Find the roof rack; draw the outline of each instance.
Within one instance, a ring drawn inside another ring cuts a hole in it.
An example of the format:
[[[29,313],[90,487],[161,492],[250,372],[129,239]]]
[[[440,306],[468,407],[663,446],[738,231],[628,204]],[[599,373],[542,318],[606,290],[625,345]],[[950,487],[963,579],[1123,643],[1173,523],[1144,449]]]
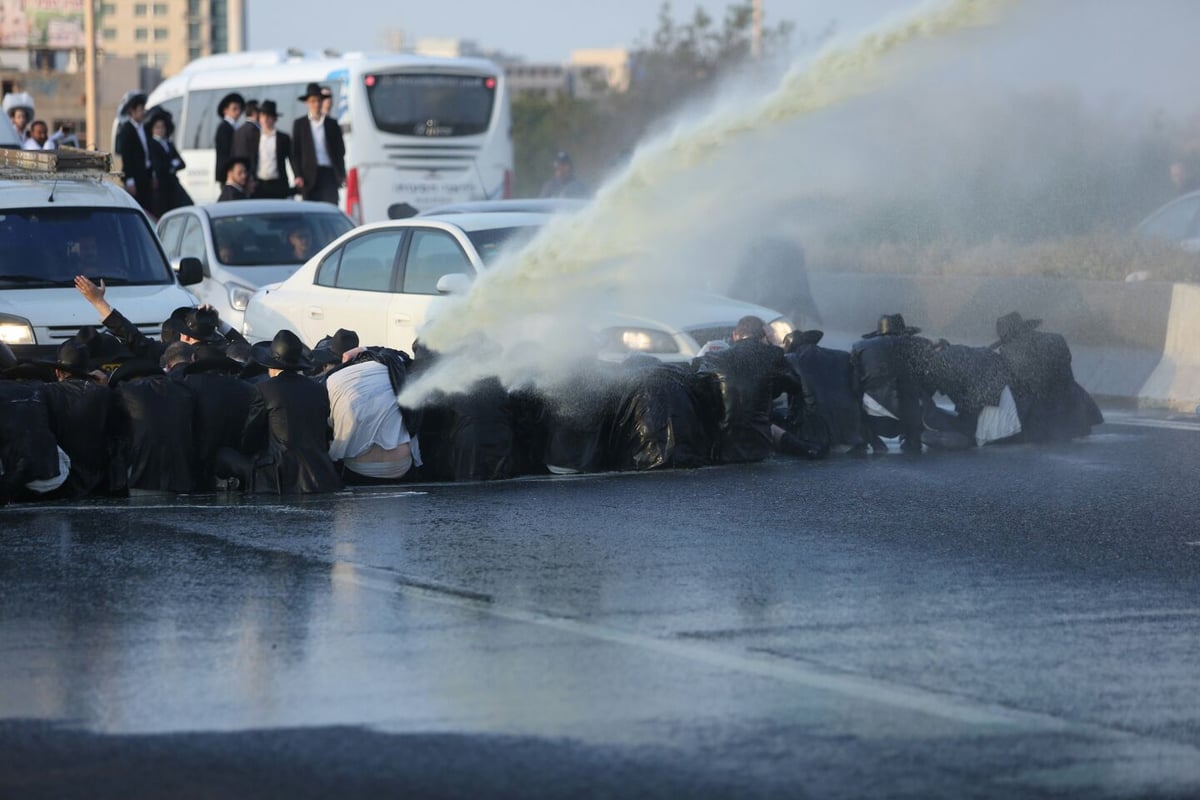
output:
[[[36,178],[50,175],[86,178],[113,178],[117,176],[112,170],[112,157],[107,153],[65,147],[50,151],[37,151],[0,148],[0,178]]]

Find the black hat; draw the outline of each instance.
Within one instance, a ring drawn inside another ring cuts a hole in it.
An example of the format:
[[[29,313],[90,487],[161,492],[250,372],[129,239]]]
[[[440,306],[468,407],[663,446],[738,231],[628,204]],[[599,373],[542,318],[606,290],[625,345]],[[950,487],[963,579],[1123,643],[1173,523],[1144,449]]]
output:
[[[572,165],[572,160],[569,154],[564,151],[559,151],[554,158],[554,163],[557,164],[561,163],[569,165]]]
[[[226,177],[227,177],[232,167],[239,163],[243,165],[246,169],[248,173],[251,168],[251,163],[249,158],[241,156],[233,156],[225,160],[223,171]]]
[[[825,334],[822,330],[815,330],[798,331],[793,331],[785,336],[783,343],[785,351],[791,352],[803,345],[810,344],[815,345],[819,343]]]
[[[244,107],[246,105],[244,97],[235,91],[224,96],[220,101],[218,105],[217,113],[219,117],[224,117],[226,109],[232,102]]]
[[[159,364],[151,360],[142,358],[135,358],[121,364],[109,377],[109,386],[114,387],[123,382],[150,376],[156,376],[163,377],[165,374]]]
[[[141,92],[134,91],[125,95],[118,110],[118,116],[124,116],[128,115],[130,109],[139,105],[144,106],[147,100],[147,95]]]
[[[58,369],[78,377],[88,377],[91,371],[91,364],[92,356],[86,343],[73,340],[68,340],[58,347],[55,362],[46,362]]]
[[[295,334],[289,330],[280,330],[270,342],[259,342],[252,347],[252,357],[254,361],[266,367],[288,371],[304,371],[312,368],[309,350]]]
[[[186,306],[175,309],[170,318],[162,324],[164,328],[204,343],[221,343],[224,339],[218,330],[219,316],[216,310],[208,308],[195,308]]]
[[[1018,312],[1014,311],[1000,317],[996,320],[996,333],[1000,340],[997,344],[1004,342],[1024,332],[1036,329],[1043,323],[1041,319],[1024,319]]]
[[[277,105],[275,101],[271,100],[264,100],[259,108],[259,115],[261,116],[265,115],[274,118],[281,116],[277,110]]]
[[[207,344],[197,346],[195,350],[195,360],[184,368],[184,374],[207,373],[215,373],[236,374],[240,372],[243,366],[241,363],[227,356],[223,349],[215,345]]]
[[[885,335],[914,335],[920,332],[920,328],[907,326],[901,314],[882,315],[877,322],[877,330],[863,334],[863,338],[872,338]]]
[[[360,343],[357,333],[346,329],[339,329],[331,336],[325,337],[317,343],[312,352],[313,360],[319,364],[333,364],[340,363],[345,353],[358,347]]]
[[[171,113],[162,107],[156,107],[148,112],[144,126],[146,130],[152,131],[154,124],[160,120],[164,121],[166,125],[166,136],[169,137],[173,135],[175,127]]]
[[[254,99],[250,99],[244,104],[243,113],[244,115],[249,116],[253,114],[257,114],[259,110],[259,105],[258,101]]]
[[[314,82],[309,82],[305,90],[305,94],[299,97],[298,100],[305,101],[311,97],[323,97],[323,87]]]
[[[91,369],[103,369],[110,372],[118,364],[132,357],[132,353],[117,337],[106,331],[98,329],[93,326],[84,326],[68,341],[85,347],[89,355]]]

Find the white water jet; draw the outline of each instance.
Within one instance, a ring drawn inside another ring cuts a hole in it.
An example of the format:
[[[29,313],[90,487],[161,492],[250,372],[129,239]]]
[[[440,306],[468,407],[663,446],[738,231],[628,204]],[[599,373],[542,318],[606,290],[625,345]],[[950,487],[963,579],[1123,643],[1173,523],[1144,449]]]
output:
[[[423,343],[447,356],[404,390],[403,402],[417,406],[430,392],[463,390],[482,377],[497,376],[508,386],[545,378],[588,351],[588,325],[608,312],[651,313],[656,304],[671,303],[672,293],[692,279],[687,249],[695,255],[716,244],[705,239],[717,220],[727,220],[730,206],[745,201],[740,218],[787,198],[787,186],[775,186],[771,160],[758,154],[782,147],[771,138],[786,124],[868,93],[896,78],[890,58],[919,42],[939,39],[991,22],[1011,0],[951,0],[865,35],[851,46],[828,48],[809,64],[791,67],[777,87],[762,97],[737,97],[696,122],[641,146],[626,167],[600,188],[593,202],[577,214],[553,219],[528,245],[481,275],[466,296],[448,300],[421,333]],[[533,340],[538,349],[518,347]]]

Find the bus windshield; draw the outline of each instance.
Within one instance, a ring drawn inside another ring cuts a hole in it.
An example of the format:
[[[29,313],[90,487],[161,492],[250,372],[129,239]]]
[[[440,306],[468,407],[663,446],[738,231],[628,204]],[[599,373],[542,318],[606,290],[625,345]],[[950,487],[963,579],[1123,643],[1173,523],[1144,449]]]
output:
[[[489,76],[470,76],[424,73],[382,73],[365,76],[368,98],[376,127],[383,132],[412,136],[435,137],[456,137],[482,134],[488,130],[496,92],[496,78]]]

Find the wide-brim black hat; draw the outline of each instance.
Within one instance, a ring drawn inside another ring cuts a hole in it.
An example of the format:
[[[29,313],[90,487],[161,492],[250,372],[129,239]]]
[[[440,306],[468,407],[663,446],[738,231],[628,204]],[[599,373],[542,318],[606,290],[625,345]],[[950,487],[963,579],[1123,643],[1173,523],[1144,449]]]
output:
[[[223,97],[218,104],[217,113],[219,117],[224,117],[225,109],[232,103],[236,103],[241,106],[245,107],[245,99],[240,93],[232,92]]]
[[[241,163],[246,169],[248,173],[251,168],[251,164],[250,159],[242,156],[234,156],[226,159],[224,163],[224,172],[227,177],[229,172],[236,164]]]
[[[56,366],[55,362],[43,360],[24,361],[0,371],[0,378],[16,381],[38,381],[46,383],[56,382],[57,378],[55,371]]]
[[[1034,330],[1042,324],[1042,319],[1024,319],[1020,313],[1014,311],[999,317],[996,322],[996,333],[1000,340],[997,344],[1027,331]]]
[[[73,339],[65,342],[58,348],[55,360],[43,360],[35,362],[39,367],[61,370],[77,377],[89,377],[92,369],[92,355],[86,342]]]
[[[257,363],[269,368],[291,371],[307,371],[313,368],[310,351],[294,333],[288,330],[282,330],[277,333],[271,342],[259,342],[252,346],[252,359]]]
[[[323,88],[319,83],[311,82],[306,85],[305,93],[297,99],[305,101],[310,97],[323,97]]]
[[[166,128],[166,135],[168,138],[174,134],[175,126],[171,113],[165,109],[157,107],[148,112],[144,125],[145,130],[152,132],[155,123],[161,120],[165,122]]]
[[[914,335],[921,332],[921,328],[908,326],[901,314],[882,315],[877,322],[877,330],[863,334],[863,338],[872,338],[887,335]]]
[[[155,376],[164,376],[165,374],[159,364],[152,360],[141,358],[135,358],[121,364],[109,377],[109,386],[114,387],[121,383],[144,377]]]
[[[259,115],[266,115],[275,118],[282,116],[278,111],[276,102],[272,100],[264,100],[259,108]]]
[[[123,99],[120,107],[118,110],[118,116],[124,116],[128,115],[130,109],[139,105],[145,105],[147,99],[147,95],[141,92],[136,92],[127,95]]]
[[[170,317],[164,322],[162,327],[205,344],[218,344],[224,342],[224,338],[219,331],[219,316],[215,310],[194,308],[186,306],[175,309]]]

